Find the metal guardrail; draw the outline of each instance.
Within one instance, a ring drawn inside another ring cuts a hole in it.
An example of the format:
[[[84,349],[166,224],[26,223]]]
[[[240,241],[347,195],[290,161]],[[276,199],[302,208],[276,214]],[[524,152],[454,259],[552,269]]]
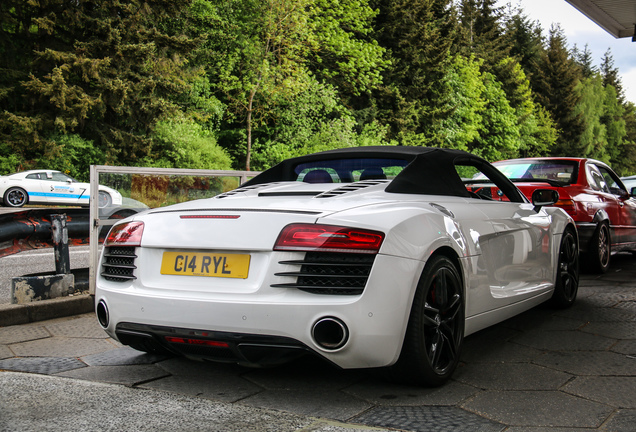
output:
[[[89,288],[90,294],[95,294],[95,286],[99,256],[99,236],[102,228],[114,225],[119,219],[111,214],[106,217],[100,216],[97,200],[100,174],[123,174],[154,176],[181,176],[204,177],[231,177],[238,178],[238,186],[242,185],[250,178],[259,174],[261,172],[245,171],[209,170],[189,169],[154,168],[132,167],[120,167],[97,165],[90,166],[90,212],[89,216],[90,230],[89,241],[90,245],[89,266]]]
[[[52,225],[53,215],[60,214],[66,214],[69,245],[84,245],[89,244],[89,211],[85,208],[39,208],[0,214],[0,258],[27,250],[53,247]]]

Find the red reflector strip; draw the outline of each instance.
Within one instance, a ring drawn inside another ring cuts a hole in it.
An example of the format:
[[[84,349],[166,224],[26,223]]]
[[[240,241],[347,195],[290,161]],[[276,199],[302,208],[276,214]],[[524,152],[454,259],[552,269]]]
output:
[[[224,342],[215,341],[207,340],[194,339],[175,337],[166,336],[165,338],[167,342],[174,343],[194,345],[203,345],[208,346],[225,348],[229,348],[229,344]]]
[[[241,217],[238,215],[181,215],[180,218],[183,219],[237,219]]]

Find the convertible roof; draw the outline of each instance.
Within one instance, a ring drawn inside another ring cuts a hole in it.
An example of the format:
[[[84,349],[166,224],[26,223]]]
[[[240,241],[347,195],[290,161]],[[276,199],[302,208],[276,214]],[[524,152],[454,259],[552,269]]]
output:
[[[245,186],[282,181],[293,181],[297,179],[297,174],[294,169],[297,165],[312,162],[348,159],[375,158],[392,159],[401,159],[407,161],[408,165],[396,176],[386,188],[386,192],[397,193],[459,196],[470,197],[463,182],[455,168],[455,164],[474,166],[489,177],[508,196],[521,198],[517,189],[508,179],[489,163],[482,158],[460,150],[425,147],[397,146],[367,146],[332,150],[289,159],[284,161],[265,171],[243,185]]]

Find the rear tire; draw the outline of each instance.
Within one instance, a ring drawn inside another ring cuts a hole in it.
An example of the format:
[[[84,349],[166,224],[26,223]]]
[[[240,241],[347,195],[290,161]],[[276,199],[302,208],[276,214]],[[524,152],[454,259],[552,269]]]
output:
[[[442,385],[451,377],[459,361],[464,333],[464,300],[462,279],[456,265],[447,257],[440,255],[430,258],[419,281],[413,302],[402,350],[398,360],[388,371],[391,378],[399,382],[423,385],[433,387]]]
[[[601,222],[597,227],[591,239],[589,249],[586,258],[587,263],[592,271],[596,273],[606,273],[610,265],[611,249],[611,242],[609,226],[608,222]]]
[[[573,304],[577,295],[579,283],[579,261],[578,244],[576,234],[570,229],[566,229],[562,237],[560,246],[557,273],[554,293],[550,300],[550,304],[554,307],[559,308],[567,308]]]

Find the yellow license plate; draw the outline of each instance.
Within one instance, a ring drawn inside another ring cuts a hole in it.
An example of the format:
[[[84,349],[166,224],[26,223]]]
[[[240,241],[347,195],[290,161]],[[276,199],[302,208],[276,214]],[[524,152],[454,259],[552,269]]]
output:
[[[238,278],[247,278],[248,274],[250,259],[250,254],[229,254],[182,252],[164,252],[161,267],[161,274],[168,275],[199,276],[215,277]]]

